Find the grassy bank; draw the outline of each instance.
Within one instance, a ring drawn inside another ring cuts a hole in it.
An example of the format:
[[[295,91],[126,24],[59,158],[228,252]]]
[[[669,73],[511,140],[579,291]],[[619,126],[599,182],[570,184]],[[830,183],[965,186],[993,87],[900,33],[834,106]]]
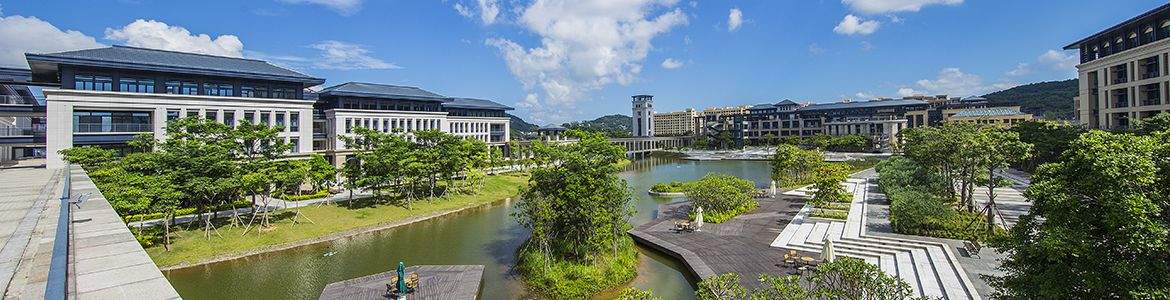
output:
[[[561,260],[556,258],[548,259],[538,251],[526,245],[518,254],[519,260],[516,268],[523,276],[523,280],[535,291],[551,299],[589,299],[600,292],[630,282],[637,274],[638,254],[630,237],[624,235],[619,241],[616,255],[606,252],[593,259],[592,263],[580,263]]]
[[[198,264],[224,258],[244,255],[334,236],[340,237],[347,233],[396,224],[403,224],[433,216],[470,207],[479,206],[514,197],[527,182],[528,174],[506,174],[487,177],[484,187],[474,194],[461,194],[439,199],[415,201],[409,210],[402,206],[376,203],[366,200],[355,201],[349,209],[345,203],[323,206],[300,208],[301,216],[295,225],[291,223],[295,212],[291,209],[278,212],[272,219],[273,226],[260,232],[254,228],[246,237],[241,235],[245,230],[241,227],[231,227],[221,221],[218,228],[219,235],[214,235],[209,239],[204,237],[202,227],[196,224],[185,230],[181,224],[172,236],[171,251],[166,251],[160,244],[145,249],[156,264],[163,268]],[[306,218],[316,223],[307,223]]]

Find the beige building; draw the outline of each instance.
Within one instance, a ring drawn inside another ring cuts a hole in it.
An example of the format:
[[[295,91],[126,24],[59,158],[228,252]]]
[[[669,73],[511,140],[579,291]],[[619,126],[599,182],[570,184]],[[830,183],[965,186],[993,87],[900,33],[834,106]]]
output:
[[[686,110],[680,111],[661,113],[655,113],[653,116],[653,127],[654,133],[658,136],[688,136],[696,134],[696,124],[695,119],[698,115],[698,112],[691,108],[687,108]]]
[[[1067,50],[1079,50],[1081,63],[1077,66],[1079,77],[1079,95],[1074,98],[1075,112],[1079,122],[1091,128],[1104,129],[1123,129],[1133,125],[1135,121],[1155,116],[1161,112],[1170,112],[1170,66],[1170,38],[1170,4],[1166,4],[1064,47]]]

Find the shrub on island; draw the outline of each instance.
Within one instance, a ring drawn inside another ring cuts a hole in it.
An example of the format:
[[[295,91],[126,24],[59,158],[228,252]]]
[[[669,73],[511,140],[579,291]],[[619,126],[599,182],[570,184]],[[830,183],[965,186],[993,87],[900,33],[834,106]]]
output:
[[[758,202],[751,197],[756,191],[755,182],[739,178],[731,175],[716,173],[711,173],[696,181],[689,183],[686,192],[687,197],[693,201],[693,206],[704,208],[704,221],[711,223],[720,223],[746,212],[750,211],[758,207]]]

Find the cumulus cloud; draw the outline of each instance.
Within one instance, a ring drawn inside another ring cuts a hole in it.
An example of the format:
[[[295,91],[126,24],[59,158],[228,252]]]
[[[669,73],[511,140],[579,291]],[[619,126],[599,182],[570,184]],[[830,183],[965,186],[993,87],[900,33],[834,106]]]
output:
[[[1016,86],[1016,84],[1005,82],[990,84],[985,84],[981,76],[965,73],[958,68],[945,68],[940,71],[936,79],[926,79],[918,80],[915,84],[917,88],[903,87],[898,90],[898,95],[905,96],[923,94],[944,94],[952,96],[963,96],[980,95],[1009,88]]]
[[[281,2],[293,4],[314,4],[324,6],[342,15],[348,16],[354,14],[360,10],[364,0],[277,0]]]
[[[497,48],[512,74],[523,84],[529,95],[518,106],[529,110],[538,123],[569,120],[577,103],[588,99],[588,93],[614,83],[625,85],[630,83],[641,73],[643,61],[652,47],[652,39],[676,27],[687,23],[686,14],[674,6],[678,0],[644,0],[622,1],[590,0],[535,0],[521,11],[518,22],[527,30],[539,36],[540,45],[529,48],[504,38],[488,38],[484,44]],[[653,11],[665,11],[654,16]]]
[[[193,34],[185,28],[178,26],[173,26],[160,21],[139,19],[119,29],[109,28],[105,29],[105,39],[120,41],[130,46],[185,52],[234,57],[243,57],[243,43],[236,35],[223,35],[213,38],[207,34]]]
[[[1076,66],[1079,62],[1077,55],[1069,54],[1055,50],[1049,50],[1039,56],[1037,60],[1040,64],[1048,66],[1054,70],[1063,71],[1068,71],[1075,70]]]
[[[742,26],[743,22],[743,15],[741,10],[737,8],[731,8],[729,14],[727,23],[728,27],[728,31],[733,31],[731,32],[738,30]]]
[[[313,66],[318,69],[349,70],[374,69],[400,69],[401,67],[395,64],[387,62],[369,55],[372,52],[361,45],[332,40],[327,40],[310,45],[309,47],[321,51],[321,57],[315,60]]]
[[[666,58],[661,64],[662,67],[666,69],[676,69],[681,68],[684,64],[683,62],[675,60],[676,59],[670,58]]]
[[[848,6],[854,11],[867,14],[875,14],[899,12],[917,12],[926,6],[935,5],[957,5],[962,4],[965,0],[842,0],[842,3]]]
[[[0,65],[23,68],[28,68],[25,53],[48,53],[100,47],[104,46],[94,38],[74,30],[62,30],[47,22],[34,17],[18,16],[0,16]]]
[[[880,22],[875,20],[864,20],[849,13],[833,30],[835,33],[846,35],[866,35],[871,34],[877,30],[880,26]]]

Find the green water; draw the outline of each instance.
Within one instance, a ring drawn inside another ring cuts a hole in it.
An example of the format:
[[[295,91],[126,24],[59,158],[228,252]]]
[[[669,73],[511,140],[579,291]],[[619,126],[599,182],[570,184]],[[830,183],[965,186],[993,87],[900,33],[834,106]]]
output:
[[[527,232],[516,224],[511,215],[512,203],[501,203],[382,231],[281,251],[257,255],[230,261],[165,272],[166,276],[184,299],[315,299],[328,283],[392,270],[399,259],[411,265],[432,264],[477,264],[486,266],[481,287],[481,299],[509,299],[532,298],[519,278],[510,268],[515,262],[514,252],[527,237]],[[652,219],[659,204],[674,201],[670,198],[652,197],[645,193],[656,182],[696,179],[709,172],[727,173],[753,180],[762,186],[768,177],[769,168],[765,162],[737,161],[716,161],[700,162],[650,158],[634,162],[622,175],[634,191],[638,211],[632,222],[642,224]],[[693,299],[693,286],[684,266],[672,258],[648,249],[639,249],[642,254],[637,277],[631,284],[639,288],[649,288],[665,299]],[[323,255],[334,251],[332,256]],[[604,298],[611,293],[598,296]]]

